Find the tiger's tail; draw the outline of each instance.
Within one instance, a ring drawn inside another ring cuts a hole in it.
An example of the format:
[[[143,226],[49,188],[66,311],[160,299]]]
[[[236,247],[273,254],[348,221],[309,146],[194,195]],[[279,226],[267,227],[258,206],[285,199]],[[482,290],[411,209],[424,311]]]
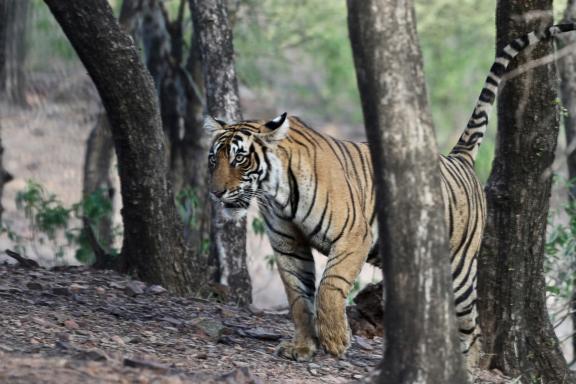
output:
[[[576,24],[560,24],[549,27],[543,30],[535,31],[529,33],[514,40],[500,51],[497,55],[488,75],[472,115],[467,124],[467,126],[456,144],[449,155],[459,155],[464,157],[473,165],[479,148],[487,128],[489,118],[489,114],[493,106],[498,90],[499,85],[504,75],[511,60],[526,48],[544,40],[548,40],[553,37],[561,33],[576,30]]]

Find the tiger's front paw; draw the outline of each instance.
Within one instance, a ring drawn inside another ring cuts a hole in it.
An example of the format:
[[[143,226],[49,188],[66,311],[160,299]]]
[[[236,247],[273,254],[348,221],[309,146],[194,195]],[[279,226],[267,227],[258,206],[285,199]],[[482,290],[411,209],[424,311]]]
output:
[[[280,343],[276,349],[276,354],[282,357],[300,362],[305,361],[310,361],[317,351],[317,347],[315,341],[310,341],[302,343],[297,343],[293,341],[285,341]]]
[[[346,316],[344,313],[340,314],[335,311],[328,313],[323,313],[320,311],[316,320],[317,332],[320,344],[325,351],[336,357],[342,357],[350,345],[351,341],[350,333]]]

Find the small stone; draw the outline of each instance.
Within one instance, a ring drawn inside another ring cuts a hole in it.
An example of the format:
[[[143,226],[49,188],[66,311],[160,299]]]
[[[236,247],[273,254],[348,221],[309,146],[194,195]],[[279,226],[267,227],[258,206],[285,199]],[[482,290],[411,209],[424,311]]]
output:
[[[123,338],[117,335],[113,335],[111,338],[115,343],[121,346],[125,346],[126,344]]]
[[[119,289],[123,290],[126,286],[125,284],[113,281],[111,283],[110,281],[108,285],[112,288]]]
[[[158,362],[140,359],[132,358],[125,358],[123,362],[124,366],[138,368],[146,368],[161,372],[165,372],[169,371],[170,367],[164,364]]]
[[[140,281],[134,280],[130,281],[130,283],[129,281],[124,290],[127,294],[133,296],[140,295],[144,294],[144,290],[146,286],[146,284]]]
[[[64,321],[64,325],[67,329],[71,330],[75,330],[80,328],[80,327],[76,321],[72,319],[69,319]]]
[[[318,364],[314,363],[309,363],[308,366],[309,369],[319,369],[322,367]]]
[[[88,287],[84,285],[76,284],[71,284],[69,287],[70,291],[74,293],[78,293],[84,291],[88,289]]]
[[[337,364],[340,369],[352,369],[353,367],[354,366],[350,363],[344,360],[339,360]]]
[[[102,295],[106,293],[106,292],[105,288],[101,287],[97,287],[95,290],[98,295]]]
[[[70,294],[68,287],[53,287],[52,289],[52,293],[55,295],[60,296],[69,296]]]
[[[359,374],[353,374],[352,377],[353,379],[358,380],[362,379],[363,377],[363,375]]]
[[[355,339],[359,347],[365,350],[369,350],[370,351],[374,349],[374,347],[364,338],[360,336],[356,336]]]
[[[194,357],[198,359],[205,360],[209,357],[208,356],[206,353],[202,352],[203,353],[200,353],[194,356]]]
[[[167,290],[163,287],[159,285],[151,285],[146,289],[146,293],[151,294],[161,294],[167,292]]]
[[[196,329],[210,338],[214,340],[218,340],[223,333],[224,333],[225,327],[221,321],[208,318],[197,318],[192,321],[192,326]]]
[[[43,288],[44,288],[42,284],[37,282],[28,282],[26,285],[27,288],[31,290],[43,290]]]
[[[251,337],[256,339],[274,341],[279,340],[282,336],[282,335],[272,332],[260,327],[257,327],[245,330],[244,329],[245,334],[246,334]]]

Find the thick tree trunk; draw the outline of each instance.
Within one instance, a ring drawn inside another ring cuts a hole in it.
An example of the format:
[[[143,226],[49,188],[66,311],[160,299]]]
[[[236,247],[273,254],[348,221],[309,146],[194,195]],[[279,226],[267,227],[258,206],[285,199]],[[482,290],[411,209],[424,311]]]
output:
[[[427,104],[425,84],[412,0],[400,3],[390,0],[348,0],[348,21],[366,127],[374,163],[378,209],[380,244],[386,288],[385,329],[387,345],[379,382],[400,384],[415,383],[446,383],[463,384],[468,380],[458,342],[455,322],[452,287],[448,259],[448,236],[445,226],[438,157],[431,119]]]
[[[558,47],[561,49],[570,49],[571,52],[558,59],[558,68],[561,80],[560,86],[562,106],[567,110],[564,114],[564,120],[565,134],[567,146],[567,163],[569,180],[571,181],[568,197],[570,205],[576,204],[576,95],[576,35],[573,33],[562,34],[557,37]],[[573,356],[576,360],[576,281],[574,281],[571,302],[573,332],[572,341]],[[572,23],[576,22],[576,0],[568,0],[564,14],[563,23]]]
[[[479,261],[479,309],[481,325],[485,338],[486,353],[492,357],[490,365],[514,377],[522,375],[523,382],[562,383],[575,383],[572,373],[568,370],[546,310],[543,265],[545,237],[552,177],[551,169],[558,136],[559,116],[555,103],[557,84],[555,64],[549,64],[532,69],[506,82],[501,92],[498,107],[498,129],[495,159],[486,190],[488,202],[488,222]],[[497,46],[499,50],[515,38],[530,31],[552,24],[552,0],[499,0],[497,8]],[[540,57],[553,54],[553,44],[541,42],[535,49],[518,56],[511,64],[511,70]]]
[[[123,204],[124,240],[122,251],[124,270],[135,272],[140,278],[161,284],[175,292],[188,293],[194,290],[193,272],[180,237],[181,229],[176,215],[172,193],[167,177],[166,151],[156,94],[151,77],[141,61],[132,40],[120,28],[106,0],[87,0],[71,2],[67,0],[45,0],[86,67],[98,90],[109,117],[118,160]]]
[[[198,39],[198,44],[204,77],[204,85],[206,90],[207,112],[211,115],[225,120],[236,121],[241,120],[241,115],[237,82],[234,64],[234,53],[231,29],[229,25],[225,0],[216,0],[208,2],[199,0],[190,0],[194,26],[194,32]],[[223,222],[219,213],[219,206],[213,206],[211,259],[217,264],[217,272],[216,281],[229,288],[231,296],[241,303],[249,303],[251,299],[251,285],[246,263],[246,220],[242,219],[239,223]]]
[[[0,21],[0,48],[2,48],[3,60],[0,60],[0,92],[4,93],[10,101],[22,105],[26,105],[25,93],[26,79],[24,68],[27,48],[26,40],[28,25],[29,9],[30,0],[0,0],[0,10],[2,18]]]

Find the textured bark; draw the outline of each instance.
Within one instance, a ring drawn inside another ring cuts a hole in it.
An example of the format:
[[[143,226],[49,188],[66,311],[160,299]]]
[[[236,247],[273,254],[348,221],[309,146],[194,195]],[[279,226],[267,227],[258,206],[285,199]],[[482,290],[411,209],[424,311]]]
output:
[[[232,33],[228,20],[225,0],[206,1],[190,0],[194,27],[194,32],[198,39],[198,46],[203,70],[204,84],[206,92],[207,112],[211,115],[228,121],[239,121],[241,117],[238,88],[234,63],[234,52],[232,40]],[[211,235],[211,263],[216,262],[217,269],[216,281],[223,285],[228,287],[231,297],[241,303],[249,303],[251,299],[251,285],[246,263],[246,220],[244,219],[237,223],[220,221],[219,206],[214,205]]]
[[[27,48],[26,42],[30,4],[29,0],[0,0],[0,46],[3,56],[0,62],[0,92],[4,93],[10,101],[22,105],[26,105],[25,95],[26,79],[24,67]]]
[[[99,190],[103,190],[112,199],[114,192],[111,179],[111,169],[114,146],[106,113],[99,113],[97,121],[87,140],[86,145],[85,157],[83,175],[83,197],[85,198]],[[112,222],[111,218],[103,218],[98,224],[94,223],[85,223],[92,226],[96,233],[96,239],[101,247],[105,250],[109,252],[113,242],[112,226]],[[94,264],[98,266],[109,267],[113,266],[112,260],[98,260],[100,253],[95,253],[96,259]]]
[[[561,49],[566,48],[570,49],[570,53],[558,59],[558,68],[561,80],[560,85],[562,106],[567,110],[564,114],[564,120],[565,134],[567,146],[567,163],[569,179],[572,181],[568,196],[570,204],[576,204],[576,164],[576,52],[576,36],[573,32],[557,36],[558,47]],[[573,289],[571,303],[573,333],[572,340],[572,348],[576,357],[576,280],[573,284]],[[568,0],[562,23],[572,23],[576,22],[576,0]]]
[[[552,178],[551,166],[553,162],[559,126],[559,114],[555,104],[557,84],[555,64],[548,64],[527,71],[505,83],[499,96],[497,145],[493,168],[486,189],[488,204],[488,222],[479,261],[479,310],[486,351],[491,358],[490,366],[497,368],[514,377],[521,375],[523,382],[562,383],[574,383],[573,374],[568,370],[546,310],[543,268],[545,237]],[[527,32],[552,24],[552,0],[499,0],[497,7],[497,46],[500,50],[513,39]],[[513,61],[509,70],[513,70],[527,62],[553,53],[553,44],[548,42],[539,44],[534,50],[524,53]]]
[[[124,241],[122,249],[123,270],[137,274],[142,279],[161,284],[175,292],[186,293],[193,291],[193,273],[180,237],[181,229],[176,215],[171,188],[167,179],[166,150],[155,89],[151,77],[141,61],[131,38],[123,32],[114,18],[110,7],[106,0],[87,0],[70,2],[66,0],[45,0],[71,42],[97,87],[109,118],[117,156],[123,203]]]
[[[391,0],[348,0],[348,22],[366,128],[374,163],[378,209],[380,243],[386,287],[385,330],[387,345],[378,382],[399,384],[410,383],[464,383],[468,380],[458,342],[455,322],[452,287],[448,260],[449,248],[440,183],[438,156],[431,119],[427,104],[425,84],[412,1],[398,3]]]

